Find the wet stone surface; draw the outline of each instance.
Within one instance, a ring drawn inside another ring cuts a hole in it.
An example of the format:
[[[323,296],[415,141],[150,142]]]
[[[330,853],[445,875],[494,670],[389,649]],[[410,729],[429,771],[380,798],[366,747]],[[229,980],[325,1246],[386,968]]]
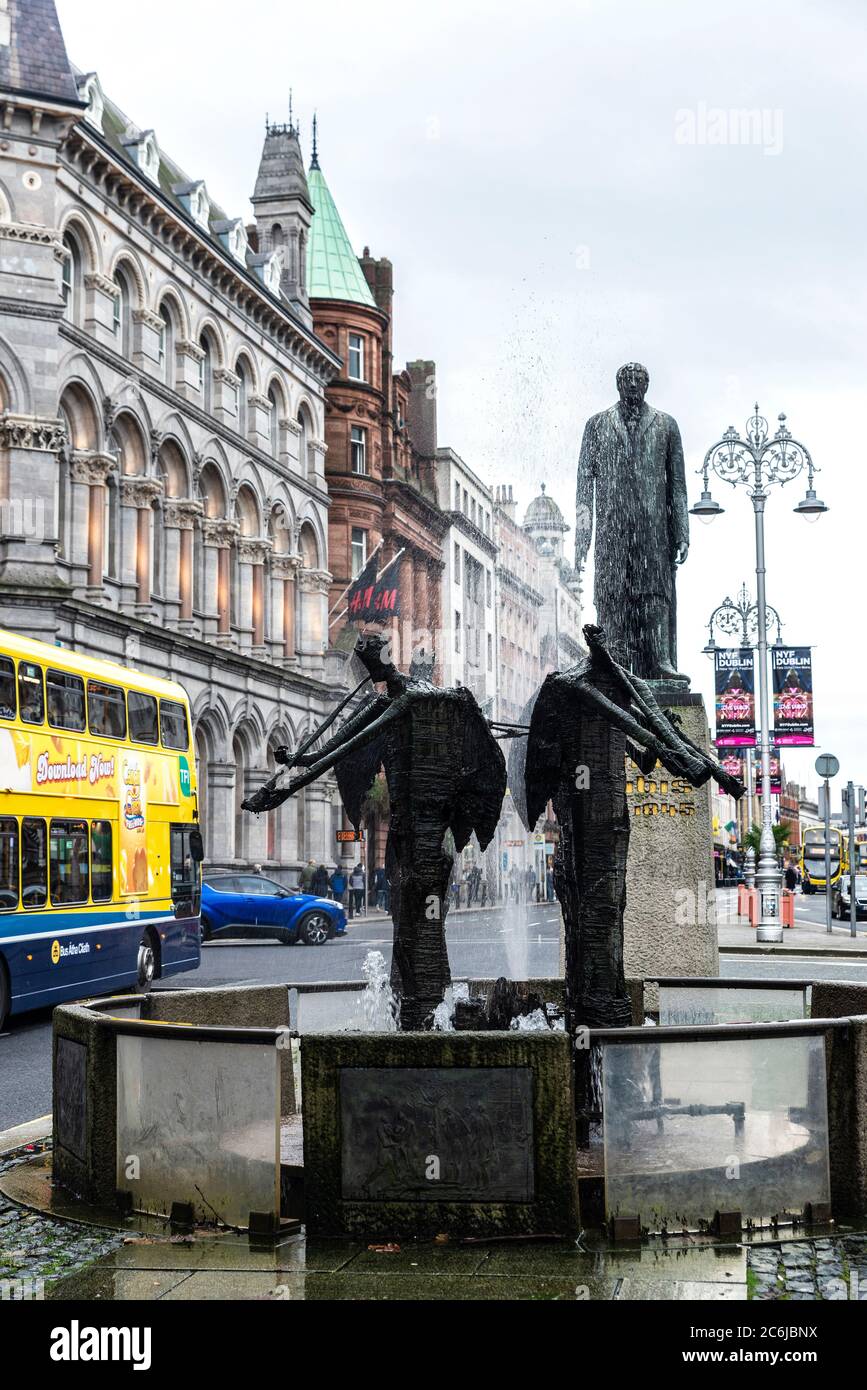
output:
[[[37,1214],[11,1201],[0,1193],[0,1297],[11,1300],[39,1298],[43,1295],[46,1285],[79,1270],[122,1245],[123,1237],[102,1229],[66,1222]],[[28,1145],[0,1156],[0,1175],[50,1148],[50,1143]]]
[[[778,1300],[867,1301],[867,1236],[847,1237],[768,1246],[748,1251],[748,1297],[755,1300]]]

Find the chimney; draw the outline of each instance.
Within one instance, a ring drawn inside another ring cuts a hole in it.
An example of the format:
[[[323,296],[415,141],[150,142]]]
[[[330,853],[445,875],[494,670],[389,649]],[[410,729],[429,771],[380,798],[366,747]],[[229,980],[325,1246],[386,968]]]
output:
[[[433,361],[417,360],[406,364],[411,383],[411,388],[408,406],[408,427],[413,446],[419,455],[425,458],[433,458],[436,454],[437,444],[436,391],[436,367]]]
[[[496,498],[497,504],[502,512],[514,523],[516,520],[516,503],[512,494],[512,485],[502,485],[497,488]]]

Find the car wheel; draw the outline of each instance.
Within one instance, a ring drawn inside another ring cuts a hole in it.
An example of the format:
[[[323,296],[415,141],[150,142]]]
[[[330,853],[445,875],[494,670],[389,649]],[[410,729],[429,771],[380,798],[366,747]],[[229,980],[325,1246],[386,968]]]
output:
[[[201,938],[202,942],[209,941],[212,939],[212,930],[210,922],[206,918],[202,917],[201,920]]]
[[[0,1032],[4,1029],[8,1020],[11,1003],[11,994],[8,976],[4,961],[0,958]]]
[[[157,974],[157,950],[152,934],[147,931],[142,934],[138,949],[136,988],[140,993],[148,993]]]
[[[304,919],[301,930],[302,937],[306,945],[320,945],[326,942],[330,933],[330,918],[323,912],[312,912]]]

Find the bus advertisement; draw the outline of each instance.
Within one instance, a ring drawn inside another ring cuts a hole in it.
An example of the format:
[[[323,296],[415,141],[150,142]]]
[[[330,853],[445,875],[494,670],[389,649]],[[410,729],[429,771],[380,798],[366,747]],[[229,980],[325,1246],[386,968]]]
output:
[[[196,968],[200,961],[200,867],[202,852],[187,696],[180,685],[0,631],[0,1028],[8,1015],[127,987],[147,989],[155,977]]]

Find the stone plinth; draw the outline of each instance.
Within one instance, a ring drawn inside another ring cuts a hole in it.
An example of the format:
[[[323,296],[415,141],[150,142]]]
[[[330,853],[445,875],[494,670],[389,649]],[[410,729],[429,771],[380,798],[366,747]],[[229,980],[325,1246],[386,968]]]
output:
[[[624,923],[624,961],[627,978],[664,975],[717,976],[719,972],[713,857],[712,812],[716,783],[696,788],[657,765],[653,773],[642,775],[632,762],[627,763],[627,800],[631,817],[629,854],[627,864],[627,902]],[[699,694],[655,688],[659,705],[679,718],[684,734],[700,747],[710,749],[704,701]]]
[[[476,1033],[310,1034],[302,1040],[303,1143],[307,1233],[315,1237],[408,1238],[429,1239],[441,1233],[454,1236],[576,1235],[579,1228],[578,1216],[571,1044],[565,1033],[530,1032]]]

